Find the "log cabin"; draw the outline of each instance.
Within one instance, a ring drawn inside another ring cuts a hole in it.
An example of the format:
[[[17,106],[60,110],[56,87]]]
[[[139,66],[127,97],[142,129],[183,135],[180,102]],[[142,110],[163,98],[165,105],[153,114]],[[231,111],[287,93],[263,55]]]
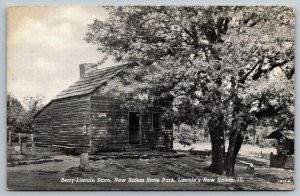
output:
[[[115,77],[120,77],[121,73],[129,66],[121,65],[99,69],[97,64],[86,63],[79,66],[80,74],[80,79],[59,94],[34,115],[34,140],[36,146],[53,147],[60,147],[64,148],[90,152],[105,151],[145,149],[154,149],[160,147],[165,147],[165,149],[172,149],[173,145],[173,135],[172,124],[162,118],[163,110],[159,107],[155,107],[143,110],[135,110],[121,109],[121,101],[111,96],[106,96],[101,93],[101,88],[111,79]]]

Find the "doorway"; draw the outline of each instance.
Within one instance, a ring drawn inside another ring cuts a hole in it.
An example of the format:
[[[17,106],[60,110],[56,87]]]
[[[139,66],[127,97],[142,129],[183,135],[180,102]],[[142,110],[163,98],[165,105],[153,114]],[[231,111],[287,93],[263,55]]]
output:
[[[138,112],[129,112],[129,144],[140,144],[140,113]]]

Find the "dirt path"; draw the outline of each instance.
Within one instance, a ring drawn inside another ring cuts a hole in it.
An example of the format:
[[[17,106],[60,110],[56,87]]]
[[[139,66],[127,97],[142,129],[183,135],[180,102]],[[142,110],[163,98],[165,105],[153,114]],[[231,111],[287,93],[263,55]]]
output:
[[[43,163],[39,164],[22,165],[15,167],[7,167],[7,171],[9,172],[13,171],[13,172],[32,171],[54,172],[64,172],[69,169],[73,167],[77,167],[79,164],[79,157],[70,156],[62,155],[57,155],[52,157],[54,158],[52,159],[63,160],[62,162],[55,162],[57,161]]]

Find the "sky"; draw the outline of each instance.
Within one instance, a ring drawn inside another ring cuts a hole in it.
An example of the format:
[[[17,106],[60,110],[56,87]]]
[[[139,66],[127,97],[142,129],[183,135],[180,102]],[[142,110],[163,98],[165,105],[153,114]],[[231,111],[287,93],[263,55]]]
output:
[[[93,22],[95,18],[103,20],[109,15],[103,7],[89,6],[64,6],[50,7],[44,6],[36,7],[24,6],[22,7],[9,7],[7,13],[7,91],[22,102],[25,96],[31,96],[42,95],[46,98],[45,102],[48,102],[58,94],[79,79],[79,64],[86,63],[95,63],[101,59],[101,54],[96,51],[96,47],[83,40],[84,36],[88,29],[87,25]],[[110,66],[114,64],[110,60],[101,66]]]
[[[87,25],[93,22],[95,18],[103,21],[108,15],[107,11],[101,7],[64,6],[54,7],[10,7],[7,12],[7,60],[8,64],[7,69],[7,91],[22,102],[25,96],[43,95],[47,99],[44,101],[48,102],[63,90],[79,79],[79,64],[86,63],[95,63],[101,59],[101,53],[96,51],[96,47],[83,40],[84,36],[88,29]],[[108,62],[101,66],[110,66],[113,62]]]

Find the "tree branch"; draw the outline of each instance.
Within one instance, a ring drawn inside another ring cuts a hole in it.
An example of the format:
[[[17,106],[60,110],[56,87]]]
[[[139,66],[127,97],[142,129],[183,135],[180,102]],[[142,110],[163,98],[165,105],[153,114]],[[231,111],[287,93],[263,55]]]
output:
[[[263,59],[262,59],[258,61],[257,62],[254,66],[253,66],[251,70],[244,75],[244,77],[239,80],[240,83],[244,83],[247,78],[257,67],[257,66],[263,62]]]

